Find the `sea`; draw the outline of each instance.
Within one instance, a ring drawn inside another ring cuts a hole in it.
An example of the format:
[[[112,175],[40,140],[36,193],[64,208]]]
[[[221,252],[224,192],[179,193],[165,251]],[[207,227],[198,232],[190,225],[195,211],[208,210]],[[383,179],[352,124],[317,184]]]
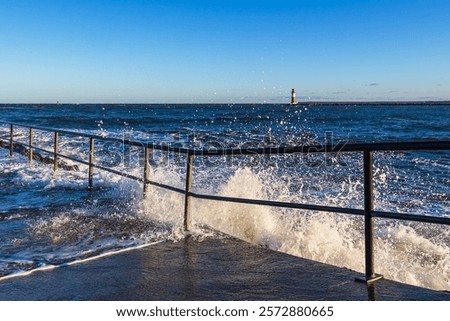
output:
[[[348,143],[424,141],[450,140],[450,104],[330,104],[272,104],[0,104],[1,121],[117,138],[117,142],[95,141],[95,163],[104,167],[143,178],[143,147],[123,145],[120,140],[204,149],[259,147],[277,147]],[[144,198],[141,182],[95,168],[92,190],[88,190],[88,167],[82,164],[73,170],[58,169],[55,173],[52,165],[34,161],[30,164],[27,157],[19,154],[9,157],[9,150],[0,147],[0,280],[22,276],[38,270],[62,266],[160,242],[180,242],[186,235],[183,228],[184,194],[150,185]],[[363,181],[362,154],[357,152],[303,155],[242,155],[194,158],[192,192],[206,194],[363,209]],[[362,217],[353,215],[191,199],[192,237],[200,242],[205,239],[234,237],[274,250],[360,272],[364,271],[364,227]],[[375,210],[450,217],[450,152],[374,152],[374,204]],[[443,225],[376,218],[374,222],[375,240],[375,270],[386,278],[431,289],[450,291],[450,229]],[[150,156],[150,180],[184,190],[186,182],[186,156],[155,150]],[[89,160],[89,140],[83,136],[60,134],[59,153],[85,161]],[[53,134],[34,129],[33,142],[39,148],[53,150]],[[28,129],[14,126],[14,140],[28,145]],[[0,140],[9,143],[9,125],[0,122]]]

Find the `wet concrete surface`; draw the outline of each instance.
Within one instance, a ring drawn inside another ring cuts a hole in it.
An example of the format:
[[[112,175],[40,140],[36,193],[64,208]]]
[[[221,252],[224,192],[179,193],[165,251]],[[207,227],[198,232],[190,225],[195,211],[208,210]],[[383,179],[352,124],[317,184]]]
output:
[[[428,290],[383,279],[370,286],[353,281],[360,273],[276,252],[231,238],[211,239],[200,241],[189,239],[179,242],[166,242],[76,265],[64,267],[49,271],[36,272],[28,276],[9,279],[0,281],[0,300],[150,300],[164,301],[169,300],[331,300],[450,300],[450,293]]]

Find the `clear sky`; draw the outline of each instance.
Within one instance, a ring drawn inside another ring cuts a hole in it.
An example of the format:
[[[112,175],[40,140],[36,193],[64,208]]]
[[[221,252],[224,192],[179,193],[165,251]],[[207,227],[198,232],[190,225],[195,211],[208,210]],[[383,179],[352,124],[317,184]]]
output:
[[[67,103],[104,102],[156,103],[161,102],[286,102],[293,86],[300,100],[340,101],[345,100],[450,100],[450,0],[341,0],[307,0],[285,1],[242,0],[236,1],[202,0],[183,1],[121,0],[0,0],[0,103],[21,102],[63,102]]]

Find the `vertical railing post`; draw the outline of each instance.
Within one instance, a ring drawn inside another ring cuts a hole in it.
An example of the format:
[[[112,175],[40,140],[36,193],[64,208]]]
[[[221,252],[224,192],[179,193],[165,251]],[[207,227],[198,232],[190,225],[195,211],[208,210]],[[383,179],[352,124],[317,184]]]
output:
[[[129,143],[130,139],[130,133],[126,132],[125,132],[123,136],[123,166],[126,168],[130,168],[131,164],[131,147]]]
[[[33,146],[32,148],[33,140],[33,128],[30,127],[29,130],[29,150],[28,154],[29,158],[29,162],[31,163],[33,159]]]
[[[361,281],[367,283],[371,283],[383,277],[374,273],[374,233],[372,212],[374,207],[373,204],[373,159],[371,150],[366,149],[363,153],[364,181],[364,226],[365,248],[365,277],[361,278],[357,278],[357,281]]]
[[[193,154],[189,152],[187,156],[186,182],[185,195],[185,201],[184,222],[184,230],[189,232],[191,223],[190,210],[190,196],[192,185],[192,172],[194,155]]]
[[[143,190],[143,194],[144,200],[147,196],[148,190],[148,186],[147,181],[149,180],[150,172],[150,168],[149,159],[150,149],[148,145],[148,144],[145,145],[144,154],[144,175]]]
[[[59,134],[56,130],[54,134],[54,171],[57,171],[58,167],[58,150],[59,138]]]
[[[10,155],[8,156],[13,157],[13,148],[14,150],[13,141],[14,132],[13,129],[13,124],[10,124]]]
[[[372,278],[374,275],[374,263],[373,256],[374,258],[373,237],[373,220],[372,216],[373,206],[373,174],[372,167],[373,165],[372,152],[368,150],[365,150],[363,160],[364,158],[364,214],[365,248],[365,264],[366,278]]]
[[[88,189],[93,189],[93,180],[94,162],[94,150],[95,142],[93,137],[90,137],[90,142],[89,157],[89,161],[88,180]]]

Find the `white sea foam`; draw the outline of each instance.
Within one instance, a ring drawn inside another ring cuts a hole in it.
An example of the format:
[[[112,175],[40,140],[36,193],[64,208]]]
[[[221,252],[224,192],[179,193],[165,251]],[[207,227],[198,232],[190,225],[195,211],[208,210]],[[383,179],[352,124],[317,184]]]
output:
[[[322,213],[299,210],[283,210],[267,207],[193,200],[196,223],[206,224],[216,229],[248,241],[297,256],[351,269],[360,272],[364,272],[364,254],[363,223],[361,219],[343,214]],[[394,223],[386,220],[376,220],[376,239],[375,243],[376,263],[376,270],[387,278],[419,286],[440,290],[450,290],[450,252],[448,230],[444,227],[440,227],[415,224]],[[234,175],[222,188],[221,193],[228,196],[262,199],[267,198],[264,192],[266,186],[261,178],[248,168],[237,170]],[[447,231],[447,235],[443,235],[438,231]]]

